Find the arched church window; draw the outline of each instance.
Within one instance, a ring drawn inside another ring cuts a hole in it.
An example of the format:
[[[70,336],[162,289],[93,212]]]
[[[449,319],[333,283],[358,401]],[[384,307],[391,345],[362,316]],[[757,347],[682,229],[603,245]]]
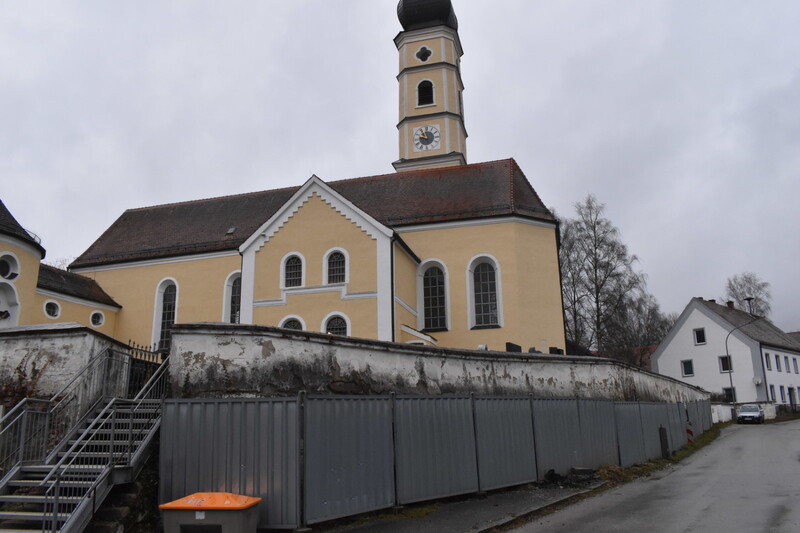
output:
[[[441,268],[437,266],[431,266],[423,273],[423,294],[424,316],[424,330],[443,330],[447,329],[445,275]]]
[[[303,326],[299,320],[294,318],[290,318],[283,322],[282,327],[286,329],[297,330],[302,330]]]
[[[495,267],[492,263],[483,261],[477,264],[473,271],[473,318],[475,327],[499,326],[499,313],[497,283],[496,271]]]
[[[159,334],[157,347],[158,351],[169,352],[171,345],[171,326],[175,323],[177,296],[177,286],[172,281],[166,281],[162,287],[159,326]]]
[[[326,333],[343,336],[347,335],[347,324],[344,318],[338,315],[334,315],[327,320],[326,325]]]
[[[302,268],[303,270],[302,260],[296,254],[286,258],[284,272],[284,287],[297,287],[302,286]]]
[[[240,276],[233,279],[230,286],[229,316],[230,323],[236,324],[240,323],[241,300],[241,276]]]
[[[434,104],[434,98],[433,83],[428,80],[424,80],[418,84],[417,88],[418,106],[429,105]]]
[[[327,263],[327,284],[342,283],[346,282],[346,260],[344,254],[338,251],[334,251],[328,256]]]

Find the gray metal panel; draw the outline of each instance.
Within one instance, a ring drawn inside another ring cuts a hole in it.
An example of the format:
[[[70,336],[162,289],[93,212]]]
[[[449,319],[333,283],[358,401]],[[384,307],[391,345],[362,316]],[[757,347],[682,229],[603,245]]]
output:
[[[645,455],[648,460],[661,457],[661,446],[659,432],[659,426],[666,428],[669,437],[669,417],[667,405],[662,403],[641,403],[640,406],[643,435],[645,446]],[[671,440],[671,438],[669,444],[671,450],[673,450]]]
[[[619,446],[620,464],[623,468],[646,462],[648,458],[645,453],[645,446],[642,431],[641,415],[638,402],[617,402],[615,405],[615,414]]]
[[[582,466],[594,468],[604,465],[619,465],[619,457],[614,407],[614,402],[609,400],[578,399],[578,409],[581,433],[581,448]]]
[[[693,440],[698,437],[704,432],[703,427],[703,423],[701,418],[699,406],[698,402],[690,402],[686,404],[689,416],[689,420],[691,424],[690,428],[693,434]]]
[[[534,417],[534,428],[538,477],[543,480],[546,473],[551,469],[564,476],[572,467],[582,466],[583,459],[580,455],[580,442],[581,438],[578,414],[577,400],[571,399],[536,399],[532,401]]]
[[[704,432],[708,430],[713,426],[713,421],[711,411],[711,404],[710,400],[704,400],[698,403],[700,403],[701,416],[703,417],[703,426]]]
[[[160,458],[160,503],[169,502],[196,492],[230,492],[260,497],[264,500],[259,504],[259,528],[291,528],[299,526],[299,508],[298,415],[296,399],[248,399],[214,400],[196,399],[192,400],[165,400],[162,418]]]
[[[398,503],[403,504],[478,491],[475,439],[471,399],[467,398],[435,397],[405,397],[396,399],[395,422],[397,485]]]
[[[529,398],[475,398],[475,418],[477,438],[480,491],[488,490],[535,481],[537,477],[533,431],[531,402]]]
[[[670,425],[670,429],[673,446],[674,446],[671,451],[675,452],[687,443],[686,426],[686,414],[683,408],[683,404],[673,403],[669,403],[668,406]]]
[[[309,524],[362,513],[393,506],[395,502],[393,460],[392,415],[391,399],[387,397],[353,397],[328,396],[308,398],[305,402],[305,516]]]

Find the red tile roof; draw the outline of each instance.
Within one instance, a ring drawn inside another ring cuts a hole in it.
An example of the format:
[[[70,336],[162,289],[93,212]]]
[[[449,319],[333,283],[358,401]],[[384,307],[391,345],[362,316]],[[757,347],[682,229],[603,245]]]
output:
[[[555,221],[513,159],[459,166],[417,170],[331,182],[329,186],[384,225],[392,227],[513,215],[550,222]],[[236,249],[281,207],[300,187],[292,187],[267,191],[128,210],[124,212],[100,238],[72,263],[71,268],[90,267],[116,263]]]

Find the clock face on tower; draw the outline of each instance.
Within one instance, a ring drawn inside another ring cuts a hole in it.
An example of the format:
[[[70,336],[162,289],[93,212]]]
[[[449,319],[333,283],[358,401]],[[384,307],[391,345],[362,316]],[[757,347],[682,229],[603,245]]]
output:
[[[439,148],[440,142],[440,133],[438,127],[431,125],[418,127],[414,132],[414,151],[417,152],[431,150]]]

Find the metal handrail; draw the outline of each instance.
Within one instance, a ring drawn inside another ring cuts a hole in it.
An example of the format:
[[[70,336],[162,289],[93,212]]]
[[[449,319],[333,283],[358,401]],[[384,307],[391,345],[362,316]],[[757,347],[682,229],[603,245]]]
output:
[[[106,348],[90,359],[84,367],[69,381],[57,392],[50,398],[50,402],[54,402],[60,398],[62,398],[69,387],[90,370],[92,369],[95,362],[102,357],[107,357],[112,350],[110,348]]]

